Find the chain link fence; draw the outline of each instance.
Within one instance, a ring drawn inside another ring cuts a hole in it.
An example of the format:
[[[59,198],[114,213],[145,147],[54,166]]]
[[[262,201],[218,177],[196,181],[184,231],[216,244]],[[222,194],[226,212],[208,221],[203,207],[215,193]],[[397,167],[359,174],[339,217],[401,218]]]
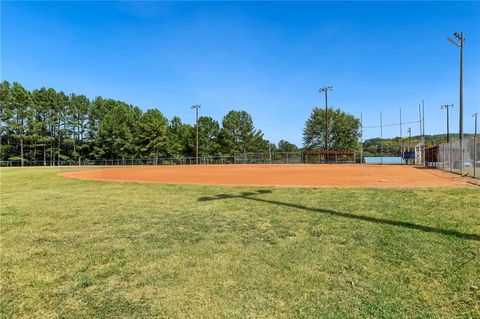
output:
[[[0,161],[0,166],[6,167],[29,166],[99,166],[156,165],[191,165],[200,164],[204,165],[215,164],[288,164],[303,163],[303,152],[297,152],[285,153],[277,152],[270,153],[252,153],[221,156],[202,156],[197,159],[196,157],[173,157],[151,158],[131,158],[99,159],[95,160],[87,159],[46,161],[40,160],[33,161],[23,160],[23,165],[21,160],[4,161]]]
[[[43,161],[33,161],[23,160],[23,166],[115,166],[146,165],[192,165],[197,164],[197,157],[166,157],[164,158],[128,158],[106,159],[101,159],[93,160],[89,159],[71,160]],[[235,156],[213,156],[211,157],[198,157],[198,164],[235,164]],[[7,167],[11,167],[22,166],[22,161],[16,160],[18,161],[0,161],[0,166]]]
[[[349,155],[341,154],[341,150],[336,154],[331,154],[327,156],[320,154],[315,154],[299,152],[287,152],[255,153],[240,154],[224,156],[203,156],[198,158],[194,157],[176,157],[154,158],[119,158],[115,159],[79,160],[57,160],[53,162],[40,160],[34,161],[24,160],[22,166],[22,161],[18,160],[14,161],[0,161],[0,166],[6,167],[29,166],[106,166],[149,165],[194,165],[198,163],[203,165],[216,164],[297,164],[306,163],[304,164],[335,163],[352,163],[359,162],[360,158],[353,153]]]
[[[473,137],[463,139],[463,151],[459,140],[447,143],[439,144],[438,150],[437,161],[430,164],[430,166],[435,166],[440,169],[473,177],[480,178],[480,139]],[[462,171],[462,159],[463,161],[463,174]],[[463,160],[462,157],[462,152],[463,154]]]

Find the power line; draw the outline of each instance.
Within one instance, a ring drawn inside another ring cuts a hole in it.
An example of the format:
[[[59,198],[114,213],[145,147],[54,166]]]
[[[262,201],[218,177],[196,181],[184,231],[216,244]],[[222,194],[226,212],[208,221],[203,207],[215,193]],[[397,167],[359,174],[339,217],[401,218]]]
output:
[[[363,126],[364,130],[366,128],[379,128],[384,127],[399,126],[404,124],[408,124],[419,123],[422,121],[417,120],[419,121],[413,121],[397,123],[389,124],[385,124],[381,126],[380,125],[372,126]]]

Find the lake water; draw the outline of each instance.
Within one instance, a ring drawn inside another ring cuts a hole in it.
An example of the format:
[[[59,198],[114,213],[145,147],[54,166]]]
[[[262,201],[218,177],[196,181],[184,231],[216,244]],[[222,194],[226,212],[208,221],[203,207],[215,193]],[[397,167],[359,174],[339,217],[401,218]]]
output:
[[[364,159],[365,163],[370,164],[381,164],[383,158],[383,164],[402,164],[402,157],[364,157]]]

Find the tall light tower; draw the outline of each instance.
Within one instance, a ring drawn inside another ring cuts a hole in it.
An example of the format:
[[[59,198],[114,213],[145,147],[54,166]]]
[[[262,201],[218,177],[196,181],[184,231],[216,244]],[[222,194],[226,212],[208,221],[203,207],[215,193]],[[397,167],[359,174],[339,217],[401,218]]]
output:
[[[463,81],[463,51],[465,39],[462,32],[458,33],[459,32],[454,32],[453,37],[446,37],[451,43],[460,48],[460,72],[459,95],[459,136],[461,155],[461,174],[463,174],[464,167],[463,140]]]
[[[441,109],[446,109],[447,119],[447,143],[451,142],[450,141],[449,124],[449,108],[451,108],[455,105],[451,104],[450,105],[446,104],[448,105],[443,105],[442,104]]]
[[[328,151],[328,91],[331,91],[333,88],[333,86],[326,86],[319,89],[320,94],[322,92],[326,93],[325,94],[325,143],[324,150],[327,151]],[[325,153],[325,161],[326,163],[327,156]]]
[[[475,113],[471,116],[474,117],[474,142],[473,140],[474,150],[473,152],[474,156],[474,162],[473,164],[474,168],[474,172],[473,176],[476,177],[476,167],[477,151],[476,147],[477,131],[477,122],[478,112]]]
[[[197,104],[191,106],[191,108],[196,110],[196,164],[199,164],[199,134],[198,117],[198,111],[201,107],[201,105]]]
[[[477,135],[477,122],[478,112],[474,113],[472,116],[474,119],[474,136],[476,139]]]

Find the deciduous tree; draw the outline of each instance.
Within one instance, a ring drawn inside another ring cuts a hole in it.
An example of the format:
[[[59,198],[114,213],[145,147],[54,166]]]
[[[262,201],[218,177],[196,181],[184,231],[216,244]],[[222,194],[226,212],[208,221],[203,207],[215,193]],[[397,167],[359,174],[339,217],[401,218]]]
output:
[[[349,150],[356,149],[358,145],[360,123],[359,119],[338,109],[334,110],[330,109],[328,111],[328,149],[339,150]],[[326,127],[325,110],[320,108],[314,108],[309,118],[307,119],[303,133],[304,147],[311,149],[323,149],[325,146],[325,129]]]

